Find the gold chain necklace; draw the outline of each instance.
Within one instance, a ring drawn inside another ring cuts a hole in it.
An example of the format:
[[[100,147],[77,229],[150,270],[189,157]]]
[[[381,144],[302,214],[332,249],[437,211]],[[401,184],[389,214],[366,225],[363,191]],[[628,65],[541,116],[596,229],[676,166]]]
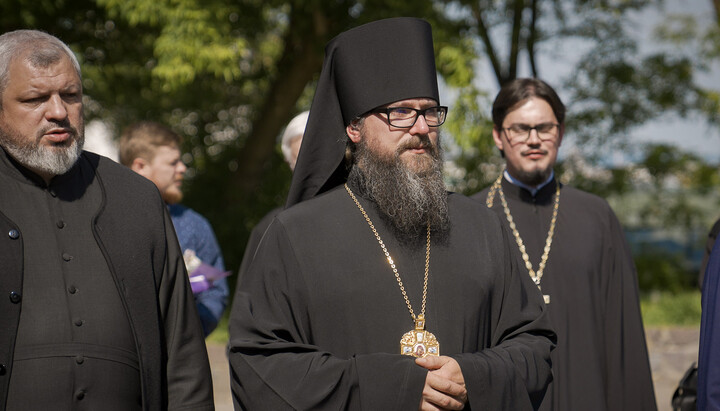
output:
[[[413,310],[400,276],[393,260],[380,236],[371,220],[348,185],[346,183],[344,187],[361,212],[378,242],[394,274],[409,311],[415,323],[415,328],[403,335],[400,341],[400,348],[401,354],[417,357],[424,357],[430,355],[435,356],[439,356],[439,344],[435,336],[425,329],[425,314],[429,269],[430,247],[430,234],[431,232],[429,222],[427,228],[427,239],[425,265],[424,279],[421,312],[416,316]]]
[[[531,278],[541,292],[541,281],[550,251],[558,214],[560,191],[560,184],[556,182],[556,190],[554,206],[550,227],[546,240],[543,254],[539,263],[537,272],[534,271],[525,247],[515,224],[504,195],[501,184],[503,176],[502,173],[493,184],[486,200],[486,204],[488,208],[492,208],[495,192],[499,193],[500,199],[503,206],[506,217],[522,256]],[[550,297],[547,293],[542,295],[546,304],[550,304]]]

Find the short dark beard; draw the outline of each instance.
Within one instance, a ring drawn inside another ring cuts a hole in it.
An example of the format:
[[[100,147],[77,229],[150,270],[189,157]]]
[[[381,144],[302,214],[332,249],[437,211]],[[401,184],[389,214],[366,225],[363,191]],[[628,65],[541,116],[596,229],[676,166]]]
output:
[[[372,150],[364,138],[356,145],[354,154],[355,164],[349,172],[348,182],[359,190],[361,195],[365,196],[376,202],[381,212],[382,218],[393,230],[397,238],[406,245],[424,245],[426,241],[427,225],[430,224],[433,243],[445,242],[450,225],[448,213],[447,193],[443,180],[442,149],[427,142],[426,149],[430,155],[413,159],[412,169],[400,159],[400,155],[406,148],[401,146],[392,156],[384,156]],[[419,143],[410,141],[410,145]]]
[[[541,184],[545,182],[549,177],[553,168],[549,168],[542,170],[536,169],[531,171],[517,170],[518,175],[513,175],[513,177],[528,186],[532,187],[536,187]]]

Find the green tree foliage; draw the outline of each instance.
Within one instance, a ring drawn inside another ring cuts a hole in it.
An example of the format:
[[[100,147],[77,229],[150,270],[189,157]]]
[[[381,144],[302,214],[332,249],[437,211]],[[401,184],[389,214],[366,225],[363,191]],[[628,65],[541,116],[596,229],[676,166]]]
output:
[[[160,120],[169,124],[185,137],[186,158],[192,165],[186,198],[188,204],[207,216],[214,225],[230,269],[238,267],[248,232],[267,210],[284,203],[290,175],[276,151],[276,138],[295,113],[309,107],[316,77],[319,73],[326,43],[342,31],[366,22],[393,16],[419,16],[427,19],[433,24],[438,44],[438,61],[450,84],[460,87],[471,79],[471,54],[458,26],[444,17],[441,6],[429,1],[391,1],[249,0],[111,0],[47,1],[1,0],[0,31],[22,28],[37,28],[54,34],[70,44],[79,57],[83,68],[88,120],[100,118],[110,125],[116,136],[126,124],[142,119]]]
[[[607,198],[617,213],[623,225],[635,239],[633,250],[641,290],[664,290],[674,292],[690,289],[697,289],[699,258],[712,223],[719,217],[720,201],[720,170],[717,165],[710,165],[698,156],[666,144],[649,144],[643,148],[636,163],[612,169],[603,169],[599,172],[585,166],[578,167],[572,158],[567,159],[560,169],[564,177],[570,177],[576,187],[597,193]]]
[[[695,86],[696,61],[680,52],[638,57],[636,43],[627,35],[628,14],[655,5],[649,0],[591,2],[584,0],[414,0],[261,0],[0,0],[0,31],[37,27],[64,39],[79,56],[83,69],[87,119],[103,119],[117,135],[126,124],[146,118],[166,122],[185,137],[186,160],[192,165],[185,202],[211,219],[231,270],[239,266],[248,232],[269,208],[283,204],[291,174],[280,158],[275,141],[285,125],[298,111],[309,108],[327,41],[342,31],[369,21],[396,16],[419,16],[433,24],[438,71],[455,100],[444,132],[458,143],[447,149],[456,162],[449,179],[458,190],[474,193],[496,177],[502,164],[490,137],[489,105],[496,86],[521,75],[546,76],[541,57],[562,59],[557,51],[569,41],[586,51],[561,86],[570,109],[568,131],[591,147],[623,136],[634,127],[667,112],[684,113],[699,111],[712,119],[719,101],[717,92]],[[707,58],[717,58],[717,32],[711,32],[704,41]],[[495,78],[490,80],[477,76],[480,63],[492,67]],[[623,187],[622,174],[617,174],[610,187]],[[713,173],[705,170],[706,179]]]

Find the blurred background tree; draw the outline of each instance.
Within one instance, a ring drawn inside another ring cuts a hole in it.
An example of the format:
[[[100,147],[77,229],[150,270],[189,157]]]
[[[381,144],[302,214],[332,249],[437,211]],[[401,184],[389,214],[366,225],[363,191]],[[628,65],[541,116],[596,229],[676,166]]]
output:
[[[229,269],[237,270],[249,232],[266,211],[283,203],[291,176],[277,149],[277,137],[295,113],[309,108],[327,41],[342,31],[373,20],[396,16],[418,16],[432,22],[443,95],[451,101],[451,115],[444,129],[449,152],[448,183],[453,190],[473,194],[498,176],[502,162],[490,139],[489,107],[497,87],[519,76],[547,76],[555,67],[541,62],[555,59],[568,65],[568,74],[557,86],[569,109],[567,133],[575,147],[559,167],[562,180],[610,198],[626,227],[683,227],[696,230],[718,216],[693,202],[678,186],[711,201],[711,210],[718,210],[718,167],[669,147],[639,148],[636,165],[617,167],[607,162],[608,149],[629,146],[628,134],[639,126],[664,115],[695,116],[714,126],[720,124],[720,100],[717,89],[699,86],[695,78],[720,59],[720,24],[702,28],[689,16],[669,16],[655,37],[676,47],[649,55],[638,54],[638,40],[627,31],[640,11],[662,7],[660,0],[507,0],[501,1],[479,0],[333,0],[74,0],[0,0],[0,32],[30,27],[50,32],[70,44],[83,65],[87,121],[101,120],[115,137],[126,124],[147,118],[165,122],[185,137],[185,160],[189,166],[185,203],[208,217],[216,231]],[[645,205],[624,211],[625,197],[644,185],[632,178],[646,168],[653,178]],[[575,61],[564,63],[561,44],[583,50]],[[661,284],[641,283],[647,288],[673,288],[677,282],[663,280]],[[483,66],[490,67],[491,79],[484,75]],[[683,184],[672,186],[672,176]]]

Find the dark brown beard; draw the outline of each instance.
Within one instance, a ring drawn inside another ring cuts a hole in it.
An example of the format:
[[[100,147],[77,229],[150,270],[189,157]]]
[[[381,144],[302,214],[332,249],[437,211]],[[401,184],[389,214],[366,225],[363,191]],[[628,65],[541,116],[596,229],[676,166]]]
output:
[[[527,172],[523,170],[516,170],[517,176],[513,175],[513,177],[525,184],[531,187],[536,187],[544,182],[549,178],[552,168],[541,170],[534,170]]]
[[[400,147],[393,155],[387,156],[377,153],[370,148],[364,137],[355,148],[355,163],[350,172],[348,181],[359,190],[361,195],[366,196],[377,203],[384,221],[390,225],[398,238],[404,243],[410,245],[421,245],[425,243],[428,222],[431,227],[433,242],[443,241],[450,226],[448,214],[447,193],[443,180],[442,150],[437,146],[433,146],[428,142],[427,150],[430,155],[413,156],[410,166],[401,161],[400,154],[408,147]],[[411,141],[409,145],[418,144]]]

